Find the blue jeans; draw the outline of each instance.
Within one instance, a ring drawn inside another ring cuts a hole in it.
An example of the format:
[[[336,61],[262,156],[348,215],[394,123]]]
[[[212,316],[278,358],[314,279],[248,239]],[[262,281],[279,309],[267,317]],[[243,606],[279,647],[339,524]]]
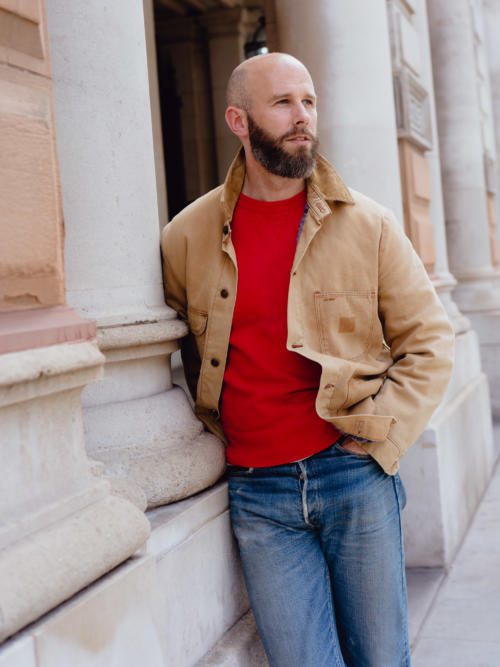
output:
[[[401,524],[401,511],[406,501],[404,488],[398,475],[388,476],[370,456],[349,453],[338,443],[300,462],[264,468],[243,468],[230,465],[228,476],[232,524],[239,546],[247,588],[257,624],[271,667],[406,667],[410,665],[405,572]]]

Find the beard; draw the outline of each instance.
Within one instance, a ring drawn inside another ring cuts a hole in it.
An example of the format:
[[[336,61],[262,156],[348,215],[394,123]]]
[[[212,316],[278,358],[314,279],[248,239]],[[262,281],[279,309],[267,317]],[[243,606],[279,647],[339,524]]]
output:
[[[318,145],[318,138],[307,129],[294,129],[276,139],[256,123],[247,111],[249,139],[252,152],[257,161],[268,171],[273,174],[284,178],[303,179],[310,176],[316,164]],[[307,135],[311,141],[303,146],[299,146],[294,154],[290,153],[284,148],[286,140],[296,135]]]

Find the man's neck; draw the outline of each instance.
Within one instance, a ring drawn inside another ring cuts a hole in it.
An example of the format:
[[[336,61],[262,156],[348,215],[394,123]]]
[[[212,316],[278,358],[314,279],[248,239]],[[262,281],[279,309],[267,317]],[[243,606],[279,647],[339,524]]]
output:
[[[249,197],[263,201],[277,201],[290,198],[302,191],[305,186],[305,179],[299,179],[285,178],[270,173],[258,162],[254,159],[253,155],[246,159],[246,168],[245,179],[243,185],[242,192]]]

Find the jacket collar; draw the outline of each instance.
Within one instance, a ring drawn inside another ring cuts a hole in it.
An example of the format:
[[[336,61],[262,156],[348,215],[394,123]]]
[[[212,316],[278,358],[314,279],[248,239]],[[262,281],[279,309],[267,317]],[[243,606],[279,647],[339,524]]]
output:
[[[341,202],[353,204],[354,201],[348,189],[333,166],[323,156],[318,155],[316,166],[311,176],[307,181],[308,204],[322,217],[331,211],[325,202]],[[243,147],[241,148],[230,166],[223,187],[221,197],[221,204],[227,221],[231,218],[243,185],[245,173],[245,159]]]

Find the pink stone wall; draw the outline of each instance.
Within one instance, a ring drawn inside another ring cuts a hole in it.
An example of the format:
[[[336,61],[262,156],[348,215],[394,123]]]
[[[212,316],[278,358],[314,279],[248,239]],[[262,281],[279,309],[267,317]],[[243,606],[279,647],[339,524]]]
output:
[[[398,144],[404,215],[406,232],[423,262],[429,274],[433,274],[435,262],[434,230],[430,216],[430,208],[431,194],[429,166],[423,149],[416,146],[406,139],[399,139]]]
[[[63,250],[63,238],[64,234],[54,129],[53,102],[45,8],[43,0],[0,0],[0,302],[0,310],[7,311],[60,305],[65,303]]]

